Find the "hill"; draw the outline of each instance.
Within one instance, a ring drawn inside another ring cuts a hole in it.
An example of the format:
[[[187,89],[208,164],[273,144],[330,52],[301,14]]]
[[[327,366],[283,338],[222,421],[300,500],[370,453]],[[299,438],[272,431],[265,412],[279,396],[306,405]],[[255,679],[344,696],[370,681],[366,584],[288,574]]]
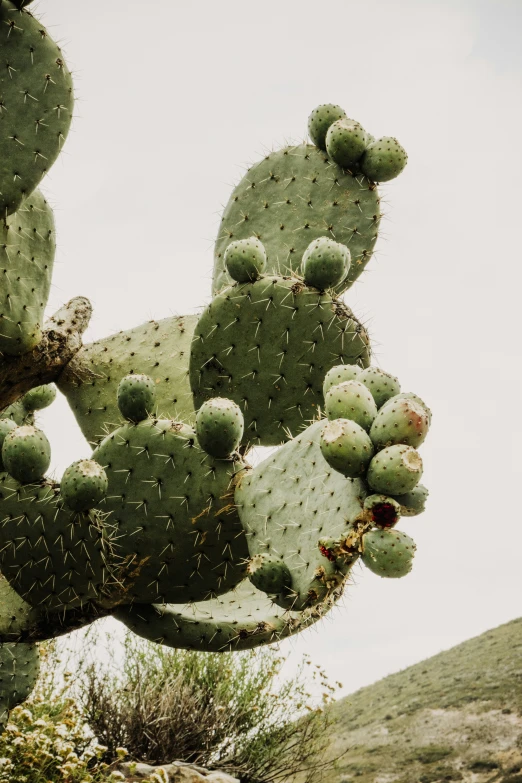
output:
[[[518,619],[490,631],[362,689],[331,706],[331,716],[334,720],[332,727],[331,756],[338,756],[348,748],[347,753],[338,760],[333,771],[324,772],[326,783],[431,783],[443,781],[522,783],[522,619]]]

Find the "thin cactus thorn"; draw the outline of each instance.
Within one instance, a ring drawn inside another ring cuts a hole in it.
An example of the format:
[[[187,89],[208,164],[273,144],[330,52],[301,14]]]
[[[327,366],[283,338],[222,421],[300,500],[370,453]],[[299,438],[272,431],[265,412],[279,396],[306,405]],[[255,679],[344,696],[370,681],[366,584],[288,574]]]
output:
[[[371,341],[365,326],[340,296],[356,282],[370,261],[379,233],[380,201],[377,183],[397,176],[406,164],[406,153],[393,137],[375,138],[337,104],[324,104],[311,111],[308,125],[311,142],[274,150],[245,174],[225,207],[215,246],[212,299],[199,316],[176,316],[149,322],[84,346],[81,342],[92,312],[89,301],[77,296],[44,322],[56,251],[53,212],[38,187],[67,138],[73,105],[73,84],[62,52],[28,7],[30,0],[0,0],[2,48],[8,66],[0,76],[0,723],[32,691],[38,672],[38,641],[56,637],[111,615],[140,636],[171,647],[221,652],[273,643],[302,631],[326,615],[343,595],[356,562],[384,577],[397,578],[410,572],[415,544],[397,528],[402,518],[421,514],[427,498],[419,452],[431,422],[431,412],[420,397],[402,390],[396,377],[372,365]],[[93,453],[71,463],[59,481],[47,475],[52,451],[39,421],[40,411],[53,403],[58,389],[66,398]],[[252,445],[276,446],[268,458],[251,468],[248,459]]]

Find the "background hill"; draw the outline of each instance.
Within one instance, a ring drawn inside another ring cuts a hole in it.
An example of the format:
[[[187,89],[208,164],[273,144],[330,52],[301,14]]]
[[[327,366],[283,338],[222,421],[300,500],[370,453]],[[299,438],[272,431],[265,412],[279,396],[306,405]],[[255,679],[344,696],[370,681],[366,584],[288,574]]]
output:
[[[334,704],[330,709],[333,717],[331,755],[337,756],[349,747],[348,752],[337,762],[335,770],[324,773],[327,783],[426,783],[444,781],[522,783],[522,619],[518,619],[490,631],[358,691]],[[387,647],[383,642],[383,656]]]

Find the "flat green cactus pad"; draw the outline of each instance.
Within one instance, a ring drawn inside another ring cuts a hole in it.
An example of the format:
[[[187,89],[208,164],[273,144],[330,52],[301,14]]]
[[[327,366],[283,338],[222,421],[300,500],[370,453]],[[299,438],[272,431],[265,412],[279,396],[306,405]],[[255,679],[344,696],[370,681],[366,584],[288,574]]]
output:
[[[307,287],[296,278],[262,277],[254,283],[231,286],[215,297],[203,313],[195,329],[190,362],[190,378],[196,409],[206,400],[216,396],[230,398],[239,405],[245,419],[244,443],[258,443],[265,446],[278,444],[295,435],[315,417],[323,403],[323,382],[326,372],[338,363],[368,365],[370,353],[369,339],[365,329],[345,305],[328,294]]]
[[[117,389],[122,378],[131,373],[146,374],[155,381],[158,415],[181,420],[192,421],[195,417],[188,377],[188,367],[192,337],[197,320],[197,316],[182,316],[148,322],[136,328],[118,333],[110,337],[84,346],[62,375],[57,385],[67,398],[83,433],[90,443],[96,444],[123,422],[117,406]]]
[[[139,636],[170,647],[215,652],[239,651],[277,642],[301,631],[321,619],[332,607],[341,594],[340,589],[328,597],[324,602],[301,613],[284,610],[278,607],[246,580],[234,591],[212,600],[192,604],[188,606],[170,604],[138,605],[119,607],[113,615]]]
[[[379,198],[376,186],[361,175],[352,175],[330,161],[326,153],[312,145],[302,144],[273,151],[261,161],[250,168],[233,192],[224,212],[215,248],[213,292],[217,293],[232,282],[224,267],[224,254],[228,244],[236,240],[255,236],[261,240],[267,252],[267,274],[289,275],[300,270],[303,253],[311,241],[321,236],[326,236],[347,246],[351,253],[351,266],[348,276],[336,289],[340,293],[353,284],[370,260],[377,237],[380,214]]]
[[[111,543],[109,529],[105,526],[99,513],[74,514],[62,508],[58,497],[59,486],[45,480],[38,484],[22,486],[5,473],[0,473],[0,569],[19,595],[32,606],[40,607],[44,603],[47,610],[62,609],[81,606],[100,596],[110,580]]]
[[[323,601],[328,594],[342,582],[358,555],[343,561],[328,557],[319,542],[324,539],[345,539],[355,533],[353,522],[361,515],[366,489],[362,480],[346,478],[328,466],[320,451],[319,440],[323,422],[316,422],[241,479],[235,497],[240,517],[246,533],[250,556],[266,554],[279,558],[286,564],[292,575],[291,590],[283,605],[299,611]],[[354,539],[354,553],[357,549],[357,539]]]
[[[37,190],[21,204],[17,212],[4,221],[0,221],[0,271],[2,282],[0,289],[0,353],[19,355],[31,350],[40,340],[44,313],[49,294],[55,251],[55,230],[53,212],[41,193]]]
[[[34,688],[39,673],[40,663],[39,651],[37,645],[26,643],[5,643],[0,645],[0,726],[6,722],[8,717],[8,712],[27,698]]]
[[[1,46],[3,67],[0,71],[0,215],[4,217],[16,211],[27,196],[31,194],[58,156],[69,130],[73,108],[73,95],[72,80],[61,51],[40,22],[29,12],[17,10],[16,6],[8,0],[2,0],[0,7]]]
[[[248,552],[241,524],[233,503],[233,477],[244,465],[239,461],[213,459],[198,447],[194,430],[190,427],[170,420],[149,419],[136,424],[128,423],[115,431],[94,451],[93,459],[105,467],[109,483],[107,498],[99,506],[109,513],[111,522],[116,528],[118,554],[123,563],[119,577],[123,587],[119,603],[202,600],[230,589],[243,579]]]

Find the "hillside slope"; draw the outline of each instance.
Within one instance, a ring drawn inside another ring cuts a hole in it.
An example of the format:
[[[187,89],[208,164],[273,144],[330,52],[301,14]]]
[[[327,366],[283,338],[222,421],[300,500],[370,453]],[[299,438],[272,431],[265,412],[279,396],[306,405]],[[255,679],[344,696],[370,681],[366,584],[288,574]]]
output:
[[[330,783],[429,783],[440,781],[522,783],[522,618],[496,628],[398,673],[394,674],[339,701],[331,707],[333,717],[331,755],[336,757],[348,748],[348,752],[339,759],[333,771],[325,772],[325,782]]]

